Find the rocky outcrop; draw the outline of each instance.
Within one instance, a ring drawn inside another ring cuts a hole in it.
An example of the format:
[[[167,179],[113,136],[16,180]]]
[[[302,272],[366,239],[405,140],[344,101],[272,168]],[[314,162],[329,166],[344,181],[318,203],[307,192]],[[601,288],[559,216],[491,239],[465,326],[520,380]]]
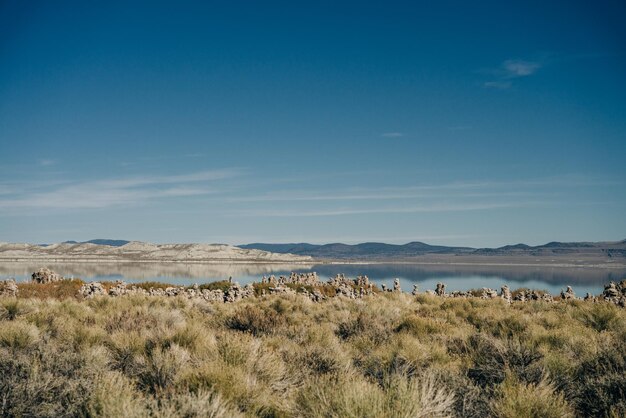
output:
[[[269,287],[270,294],[294,294],[297,292],[292,288],[281,284],[274,287]]]
[[[13,297],[17,296],[19,290],[15,280],[13,279],[6,279],[8,280],[4,280],[0,281],[0,296],[8,296]]]
[[[566,291],[561,291],[561,299],[566,300],[575,300],[576,298],[575,294],[571,286],[567,286]]]
[[[360,297],[360,293],[356,293],[358,292],[350,285],[345,283],[342,283],[335,287],[336,295],[353,299]]]
[[[622,295],[621,289],[619,289],[615,282],[610,282],[609,284],[604,287],[603,295],[604,299],[608,300],[612,300],[621,297]]]
[[[449,294],[445,294],[445,297],[460,298],[470,298],[475,296],[470,292],[468,291],[454,291]],[[431,291],[434,295],[436,293],[432,291]]]
[[[501,292],[500,297],[510,304],[512,301],[512,297],[511,292],[508,286],[507,285],[503,285],[501,288]]]
[[[445,292],[446,285],[442,283],[437,283],[436,286],[435,294],[438,296],[445,296],[446,294],[446,290]]]
[[[367,275],[362,275],[364,276],[357,276],[355,283],[357,286],[362,287],[365,289],[367,289],[371,287],[371,285],[369,279]]]
[[[261,280],[262,284],[280,285],[291,284],[295,284],[309,286],[315,286],[321,284],[318,277],[316,272],[306,273],[297,273],[293,272],[288,276],[281,276],[277,277],[273,275],[269,276],[263,276]]]
[[[116,281],[113,287],[110,288],[108,294],[112,296],[120,296],[124,295],[128,293],[128,289],[126,283],[122,281]]]
[[[135,286],[129,286],[124,282],[118,281],[107,291],[101,283],[97,282],[85,283],[79,290],[79,295],[85,298],[91,298],[97,296],[105,296],[118,297],[128,295],[157,296],[172,297],[183,297],[191,299],[196,298],[203,299],[210,302],[219,302],[232,303],[246,298],[255,296],[255,291],[252,283],[242,287],[236,282],[231,285],[225,292],[219,289],[202,289],[196,284],[190,288],[180,287],[154,288],[152,287],[147,290],[143,288]]]
[[[337,296],[346,297],[352,299],[362,298],[366,296],[370,296],[374,294],[374,288],[373,283],[370,282],[367,276],[359,276],[355,279],[348,278],[343,274],[337,274],[336,276],[328,280],[328,285],[333,287]],[[387,291],[386,285],[382,285],[381,287],[383,291]]]
[[[254,288],[252,284],[247,285],[242,288],[239,284],[235,282],[227,289],[224,295],[224,302],[233,303],[245,298],[254,297],[255,293]]]
[[[92,283],[87,283],[82,286],[79,290],[79,295],[85,298],[92,298],[98,296],[106,295],[106,292],[104,288],[101,283],[97,282],[90,282]]]
[[[265,297],[268,290],[270,295],[279,295],[296,294],[301,295],[315,302],[320,302],[331,297],[343,297],[351,299],[359,299],[375,295],[374,286],[366,276],[359,276],[355,279],[351,279],[342,274],[338,274],[326,283],[320,282],[316,274],[299,274],[293,273],[289,276],[271,277],[263,277],[260,284],[271,284],[260,288],[260,297]],[[130,286],[120,280],[107,289],[99,282],[87,283],[80,288],[79,294],[86,298],[106,295],[112,297],[131,295],[181,297],[192,299],[202,299],[209,302],[234,303],[247,298],[255,298],[257,290],[253,284],[242,286],[229,279],[230,284],[224,289],[203,289],[197,285],[189,287],[144,288],[135,286]],[[499,294],[495,289],[483,288],[479,290],[446,292],[445,283],[437,283],[435,290],[427,290],[425,294],[446,298],[463,298],[502,299],[508,304],[527,301],[554,302],[555,298],[547,292],[535,290],[522,289],[512,292],[507,285],[503,285]],[[605,286],[602,296],[598,298],[588,292],[584,300],[590,302],[604,301],[626,307],[626,280],[619,283],[612,282]],[[14,281],[0,282],[0,295],[17,293],[17,286]],[[577,298],[571,286],[567,286],[566,290],[561,292],[559,300],[563,301],[584,299]],[[399,279],[395,279],[392,290],[382,284],[382,291],[403,294]],[[415,284],[411,295],[419,295],[417,284]]]
[[[587,292],[583,300],[589,302],[596,302],[596,297],[591,294],[592,293]]]
[[[41,268],[31,275],[32,281],[41,284],[57,282],[63,280],[62,276],[47,268]]]
[[[318,289],[314,289],[311,293],[305,287],[301,287],[300,291],[303,296],[308,297],[311,301],[316,302],[320,302],[327,299]]]
[[[602,298],[606,301],[611,302],[623,307],[626,306],[626,279],[618,283],[612,282],[605,286],[602,294]]]

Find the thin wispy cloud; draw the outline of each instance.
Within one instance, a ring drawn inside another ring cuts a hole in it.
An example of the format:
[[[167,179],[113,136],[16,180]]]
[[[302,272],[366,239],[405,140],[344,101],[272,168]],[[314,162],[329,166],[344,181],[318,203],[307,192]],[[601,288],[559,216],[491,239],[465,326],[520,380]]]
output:
[[[0,208],[5,209],[15,208],[26,209],[94,209],[118,206],[135,206],[148,200],[161,198],[191,196],[210,194],[212,190],[208,189],[177,187],[149,190],[136,190],[129,188],[105,188],[96,183],[86,183],[80,185],[63,188],[50,192],[12,199],[6,199],[0,200]]]
[[[428,192],[420,192],[414,188],[406,188],[404,189],[375,189],[358,193],[342,192],[327,194],[308,193],[308,194],[297,193],[293,194],[272,194],[268,195],[225,198],[223,200],[229,202],[304,202],[327,201],[375,201],[398,200],[406,200],[422,198],[461,197],[471,197],[475,198],[479,197],[502,196],[526,196],[531,193],[523,191],[508,191],[504,192],[500,191],[480,192],[451,192],[448,188],[438,192],[432,191]]]
[[[502,90],[509,89],[513,84],[513,80],[534,75],[542,66],[542,64],[538,62],[514,59],[510,59],[504,61],[498,68],[485,71],[485,73],[492,75],[496,79],[483,82],[483,87]]]
[[[98,182],[104,186],[123,187],[134,187],[158,184],[169,184],[195,182],[210,181],[218,180],[233,177],[239,174],[241,170],[237,169],[226,169],[222,170],[214,170],[197,172],[189,174],[161,176],[138,176],[119,179],[103,180]]]
[[[65,182],[45,187],[45,191],[40,191],[37,181],[17,192],[13,189],[8,189],[13,193],[4,193],[0,199],[0,209],[91,209],[106,208],[118,206],[136,206],[151,200],[207,195],[215,193],[216,189],[214,182],[236,176],[241,172],[237,169],[223,169],[176,175],[140,176],[121,178]]]
[[[615,186],[623,183],[612,180],[598,180],[576,176],[562,176],[558,177],[534,178],[521,180],[499,181],[465,181],[441,183],[421,184],[409,186],[350,188],[329,191],[317,190],[286,190],[262,194],[226,197],[222,200],[229,202],[264,202],[339,201],[364,200],[368,201],[387,200],[402,200],[424,198],[473,198],[525,196],[536,196],[546,194],[554,194],[556,189],[563,189],[594,186]]]
[[[487,82],[484,82],[483,85],[484,87],[489,88],[498,89],[502,90],[510,88],[513,84],[509,81],[491,81]]]
[[[0,195],[3,195],[12,194],[16,192],[16,189],[10,185],[0,184]]]
[[[449,126],[448,125],[447,130],[452,131],[464,131],[471,130],[472,128],[471,126],[467,125],[457,125],[453,126]]]
[[[278,191],[256,195],[221,197],[228,205],[229,210],[223,214],[230,217],[261,217],[276,218],[327,217],[390,214],[406,214],[485,211],[505,209],[509,210],[536,207],[551,207],[570,197],[576,202],[575,197],[580,189],[586,187],[615,186],[615,181],[597,180],[576,176],[553,177],[500,181],[467,181],[424,184],[400,187],[378,187],[308,191],[300,189]]]
[[[38,161],[39,165],[43,167],[48,166],[50,166],[56,164],[56,161],[52,159],[42,159]]]
[[[506,60],[502,65],[503,70],[506,72],[506,76],[510,78],[525,77],[533,74],[541,67],[540,63],[520,60]]]
[[[114,164],[125,167],[129,166],[140,165],[144,165],[148,163],[162,163],[166,161],[174,162],[175,161],[190,160],[203,158],[207,156],[205,153],[197,152],[191,152],[183,154],[161,155],[147,155],[136,157],[130,160],[126,160],[122,161],[116,160],[112,161]]]
[[[369,208],[323,209],[318,210],[284,209],[258,209],[236,211],[232,214],[237,215],[257,217],[320,217],[371,214],[407,214],[414,213],[447,212],[472,211],[539,206],[544,206],[554,202],[544,201],[533,201],[521,200],[510,202],[460,203],[432,204],[428,205]]]
[[[398,138],[406,136],[401,132],[387,132],[380,135],[385,138]]]

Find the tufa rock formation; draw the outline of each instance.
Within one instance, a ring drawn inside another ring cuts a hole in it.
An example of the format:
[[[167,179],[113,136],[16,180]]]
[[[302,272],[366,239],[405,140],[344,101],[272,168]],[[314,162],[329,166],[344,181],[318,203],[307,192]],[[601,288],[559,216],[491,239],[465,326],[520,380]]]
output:
[[[373,283],[365,276],[359,276],[355,279],[351,279],[342,274],[330,278],[327,283],[321,283],[316,273],[292,273],[288,276],[268,277],[263,276],[261,283],[271,285],[260,289],[260,297],[278,294],[295,294],[303,296],[314,302],[319,302],[334,297],[343,297],[351,299],[359,299],[375,295]],[[79,289],[79,295],[88,298],[103,295],[114,297],[133,295],[197,298],[210,302],[233,303],[248,298],[256,298],[256,291],[253,284],[248,284],[242,287],[236,282],[229,279],[229,285],[225,290],[217,289],[202,289],[196,284],[188,288],[184,287],[151,288],[147,290],[136,286],[130,286],[119,280],[108,289],[98,282],[86,283]],[[483,288],[477,291],[456,291],[446,294],[446,284],[437,282],[435,290],[427,290],[425,294],[448,298],[471,298],[492,299],[501,298],[508,303],[533,301],[544,302],[554,302],[555,298],[547,292],[535,290],[521,289],[513,293],[507,285],[503,285],[499,294],[495,289]],[[626,280],[619,283],[612,282],[606,285],[600,298],[588,293],[583,300],[590,302],[606,301],[626,308]],[[17,294],[18,288],[14,280],[0,281],[0,296]],[[47,283],[51,280],[57,280],[60,276],[46,269],[41,269],[32,276],[39,282]],[[559,300],[563,301],[583,299],[577,298],[571,286],[567,286],[566,290],[561,292]],[[399,279],[395,279],[392,290],[381,284],[383,291],[403,294]],[[418,285],[414,283],[412,295],[418,295]],[[332,288],[333,292],[327,293],[328,287]]]
[[[87,283],[82,286],[79,290],[78,294],[85,298],[90,298],[102,295],[106,295],[106,292],[104,288],[101,283],[97,282],[90,282],[92,283]]]
[[[575,294],[571,286],[567,286],[567,288],[565,292],[561,291],[561,298],[564,300],[575,300],[576,298]]]
[[[437,283],[435,293],[438,296],[444,296],[446,295],[445,290],[445,284],[441,283]]]
[[[17,296],[18,292],[18,287],[14,279],[8,279],[6,280],[0,281],[0,296],[8,296],[13,297]]]
[[[47,268],[41,268],[33,273],[31,277],[32,281],[38,283],[42,284],[56,282],[63,280],[62,276]]]
[[[626,280],[623,280],[619,283],[611,282],[607,285],[605,285],[604,290],[602,294],[602,298],[606,301],[614,303],[622,307],[626,307]]]
[[[510,290],[508,286],[507,285],[503,285],[501,288],[501,298],[505,300],[506,302],[510,304],[512,302],[512,298]]]

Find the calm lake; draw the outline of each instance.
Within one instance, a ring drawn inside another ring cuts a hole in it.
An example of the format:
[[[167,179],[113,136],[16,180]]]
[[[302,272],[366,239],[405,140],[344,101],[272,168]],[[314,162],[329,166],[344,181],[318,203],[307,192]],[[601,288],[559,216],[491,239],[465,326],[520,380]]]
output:
[[[511,289],[524,287],[545,290],[555,295],[568,285],[572,285],[577,295],[583,296],[587,291],[596,294],[601,292],[605,283],[626,279],[626,268],[527,266],[461,265],[389,264],[250,264],[196,264],[174,263],[83,263],[5,262],[0,264],[0,279],[13,278],[19,281],[29,280],[33,271],[45,266],[66,277],[80,278],[86,281],[107,281],[122,280],[128,283],[155,281],[181,285],[199,284],[226,279],[231,276],[241,284],[257,281],[264,275],[287,275],[291,272],[316,272],[324,280],[340,272],[353,279],[358,275],[366,275],[376,283],[391,286],[394,278],[399,278],[403,289],[410,292],[416,283],[421,291],[434,288],[437,282],[445,282],[448,291],[487,287],[499,290],[501,285],[508,284]]]

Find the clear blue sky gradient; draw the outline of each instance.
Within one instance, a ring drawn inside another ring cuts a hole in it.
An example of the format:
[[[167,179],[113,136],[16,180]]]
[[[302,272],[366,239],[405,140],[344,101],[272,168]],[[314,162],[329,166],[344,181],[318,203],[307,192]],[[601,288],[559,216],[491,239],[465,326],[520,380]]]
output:
[[[380,241],[400,243],[416,240],[449,245],[493,246],[521,242],[536,244],[553,241],[626,239],[626,9],[625,2],[409,2],[230,2],[67,2],[5,1],[0,4],[0,241],[47,242],[101,237],[166,242],[345,242]]]

